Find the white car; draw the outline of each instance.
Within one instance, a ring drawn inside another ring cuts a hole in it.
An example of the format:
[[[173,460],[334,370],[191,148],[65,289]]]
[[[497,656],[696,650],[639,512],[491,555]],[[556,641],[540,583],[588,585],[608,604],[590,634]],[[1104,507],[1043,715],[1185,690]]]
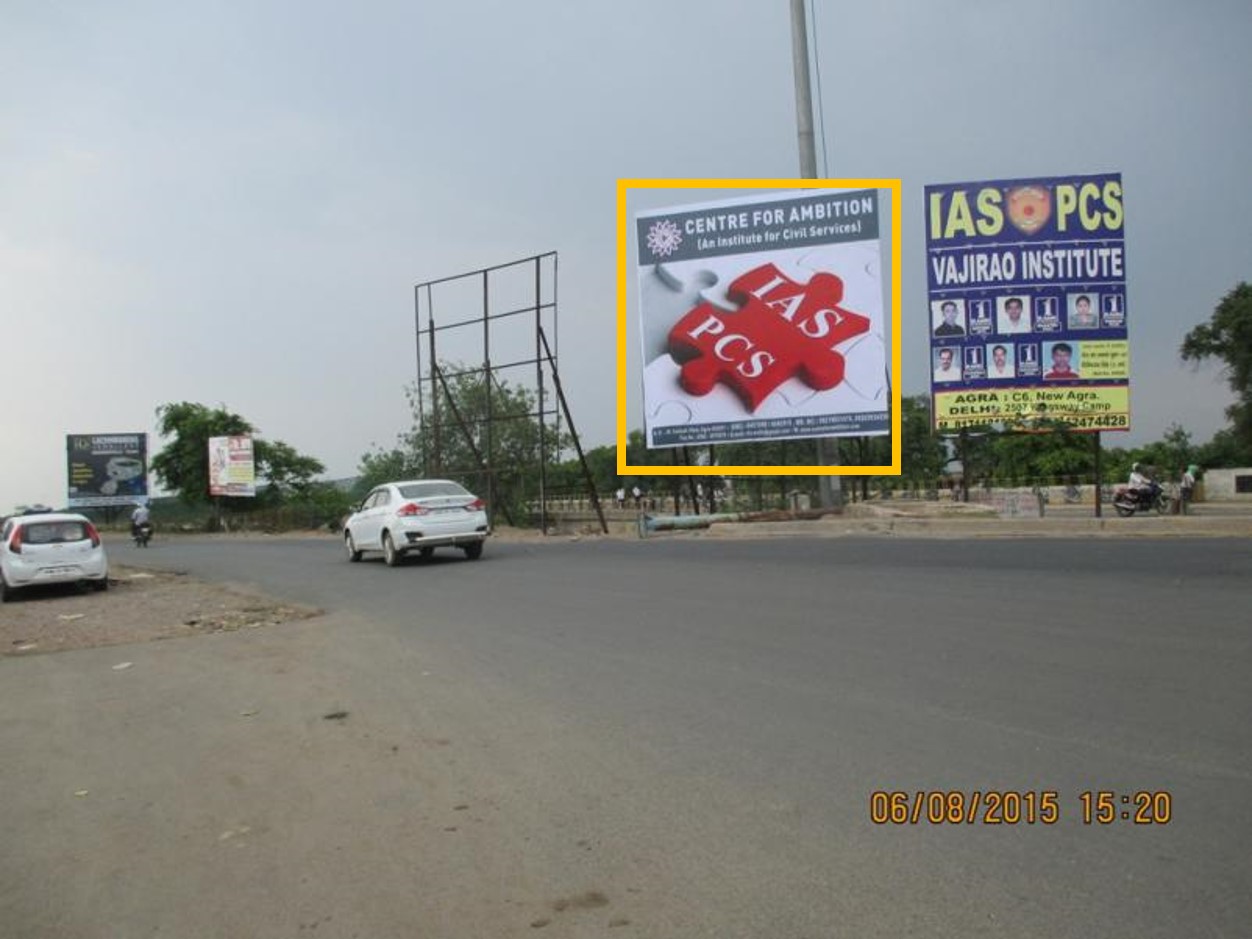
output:
[[[99,591],[108,590],[108,564],[101,538],[91,521],[82,515],[69,513],[42,513],[10,517],[0,531],[0,599],[9,600],[18,589],[36,585],[73,582],[90,585]]]
[[[406,554],[415,551],[427,559],[436,547],[449,546],[461,548],[470,560],[479,558],[490,529],[484,502],[455,482],[447,480],[412,480],[377,485],[344,524],[344,544],[350,561],[359,561],[364,551],[381,551],[387,564],[392,567],[402,563]]]

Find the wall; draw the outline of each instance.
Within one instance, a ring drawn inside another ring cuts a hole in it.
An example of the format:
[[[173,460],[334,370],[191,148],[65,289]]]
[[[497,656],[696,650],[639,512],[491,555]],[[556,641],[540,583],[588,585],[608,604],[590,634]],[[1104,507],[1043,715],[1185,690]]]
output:
[[[1205,498],[1211,500],[1235,500],[1252,502],[1252,468],[1238,468],[1234,469],[1213,469],[1203,470],[1202,483]],[[1247,491],[1241,492],[1237,491],[1236,479],[1243,476],[1242,488]]]

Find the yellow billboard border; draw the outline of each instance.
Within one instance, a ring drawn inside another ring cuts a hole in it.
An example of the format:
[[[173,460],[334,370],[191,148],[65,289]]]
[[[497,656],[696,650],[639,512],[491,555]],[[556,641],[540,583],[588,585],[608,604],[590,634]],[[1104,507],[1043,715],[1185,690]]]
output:
[[[901,237],[901,179],[642,179],[620,178],[616,181],[618,250],[617,295],[617,416],[617,475],[658,476],[770,475],[775,476],[825,475],[830,476],[859,475],[889,476],[901,474]],[[628,333],[627,290],[627,241],[629,229],[625,197],[630,189],[802,189],[807,188],[866,189],[888,189],[892,192],[891,373],[892,464],[864,466],[786,465],[781,466],[727,465],[712,467],[673,466],[631,466],[626,463],[627,443],[627,390],[626,367]]]

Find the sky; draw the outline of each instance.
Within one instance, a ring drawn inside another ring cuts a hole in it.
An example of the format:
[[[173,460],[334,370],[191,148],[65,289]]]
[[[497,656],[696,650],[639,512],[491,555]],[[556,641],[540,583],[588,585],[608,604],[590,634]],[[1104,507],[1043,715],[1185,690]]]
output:
[[[326,465],[327,479],[354,475],[362,453],[392,443],[412,422],[404,388],[415,379],[414,284],[549,252],[559,253],[560,372],[585,445],[614,442],[617,178],[773,178],[799,176],[789,5],[785,0],[430,2],[85,3],[7,0],[0,4],[0,331],[4,384],[0,511],[28,503],[64,504],[66,434],[144,432],[157,451],[156,407],[181,400],[225,407]],[[1105,439],[1126,446],[1152,441],[1177,422],[1202,443],[1223,426],[1231,396],[1218,367],[1181,364],[1180,341],[1239,280],[1252,279],[1252,60],[1252,5],[1243,0],[1018,3],[1013,0],[859,4],[814,0],[809,26],[820,77],[817,162],[822,176],[902,179],[903,393],[929,391],[922,188],[932,183],[1121,172],[1124,186],[1134,429]],[[703,192],[645,194],[631,210],[705,199]],[[638,359],[632,331],[629,424],[640,426]]]

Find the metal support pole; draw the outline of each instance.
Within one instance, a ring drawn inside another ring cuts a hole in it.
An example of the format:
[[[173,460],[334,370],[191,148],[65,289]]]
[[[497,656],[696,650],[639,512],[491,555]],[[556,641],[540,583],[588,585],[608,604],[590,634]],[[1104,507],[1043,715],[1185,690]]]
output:
[[[804,0],[791,0],[792,39],[798,139],[800,162],[801,178],[817,178],[807,27]],[[821,475],[819,479],[820,502],[824,508],[840,507],[843,503],[841,481],[839,476]],[[840,465],[837,442],[821,437],[816,439],[818,464],[831,466]]]
[[[435,371],[455,421],[460,428],[464,437],[480,468],[485,466],[484,458],[475,441],[468,424],[461,413],[454,396],[448,386],[445,377],[440,369],[436,368]],[[516,527],[516,523],[507,505],[502,505],[501,508],[509,524]]]
[[[594,509],[600,521],[603,533],[608,535],[608,527],[595,485],[594,478],[589,467],[564,394],[556,364],[544,333],[540,330],[539,337],[548,362],[553,372],[554,387],[572,437],[572,441],[578,456]]]
[[[1095,491],[1094,495],[1095,509],[1094,514],[1096,518],[1102,518],[1102,452],[1101,433],[1097,430],[1093,435],[1095,478]]]
[[[436,374],[438,370],[438,361],[436,353],[436,331],[433,316],[433,309],[428,308],[429,320],[429,343],[431,370],[431,385],[433,440],[433,476],[443,476],[442,463],[438,388],[436,382]]]
[[[490,358],[489,319],[489,272],[485,269],[482,276],[483,282],[483,332],[485,385],[485,417],[486,421],[484,425],[487,481],[488,523],[494,527],[495,507],[495,482],[493,441],[492,376]]]
[[[700,508],[696,478],[692,475],[687,475],[689,495],[693,505],[693,515],[700,515]],[[686,466],[692,466],[691,454],[688,446],[684,445],[682,448],[683,460]]]
[[[417,393],[417,409],[416,414],[417,440],[423,441],[425,415],[423,397],[423,384],[421,360],[420,297],[421,291],[420,286],[415,286],[415,338],[417,373],[416,389]],[[423,475],[427,475],[426,457],[425,448],[423,446],[423,464],[422,469]]]
[[[544,385],[541,334],[541,258],[535,257],[535,347],[538,405],[539,479],[540,521],[541,534],[547,535],[546,486],[546,466],[547,460],[544,409]]]

